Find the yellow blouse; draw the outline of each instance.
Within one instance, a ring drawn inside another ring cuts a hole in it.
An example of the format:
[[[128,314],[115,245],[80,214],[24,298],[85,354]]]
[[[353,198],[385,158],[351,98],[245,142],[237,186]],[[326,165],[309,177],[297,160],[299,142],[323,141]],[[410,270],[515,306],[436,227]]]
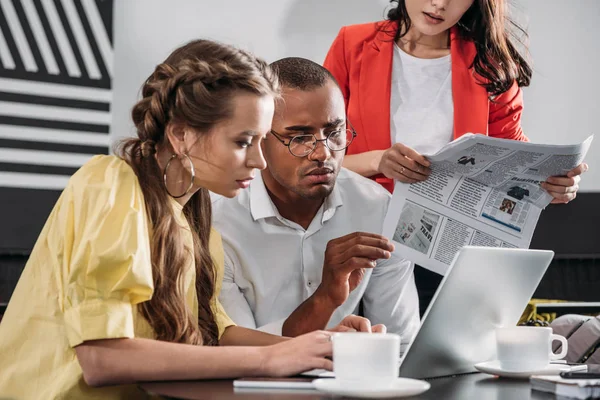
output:
[[[153,282],[150,257],[149,226],[142,192],[135,174],[126,162],[115,156],[96,156],[73,175],[46,222],[14,292],[0,326],[0,398],[31,399],[125,399],[146,398],[145,394],[134,385],[91,389],[84,381],[74,348],[83,341],[110,338],[154,338],[152,328],[138,312],[136,305],[150,299],[153,293]],[[213,229],[211,233],[210,248],[217,270],[217,284],[213,307],[220,334],[232,324],[217,299],[223,276],[223,250],[220,236]],[[197,316],[198,306],[196,295],[194,259],[190,256],[189,267],[183,277],[187,304]],[[181,206],[172,199],[174,212],[184,231],[187,249],[193,247],[193,239]]]

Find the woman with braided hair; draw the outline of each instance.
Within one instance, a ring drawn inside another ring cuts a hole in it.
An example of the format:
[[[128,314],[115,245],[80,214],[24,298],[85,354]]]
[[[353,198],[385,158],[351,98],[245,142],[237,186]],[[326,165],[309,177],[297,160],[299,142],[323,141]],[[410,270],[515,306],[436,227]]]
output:
[[[277,80],[265,63],[250,54],[222,44],[199,39],[176,50],[147,79],[142,90],[142,99],[134,106],[132,114],[138,136],[124,141],[113,156],[95,156],[73,175],[49,217],[24,270],[0,327],[0,396],[31,399],[78,398],[137,398],[146,396],[133,384],[140,381],[218,378],[257,375],[289,375],[315,368],[331,368],[330,332],[315,332],[290,340],[234,326],[217,300],[223,269],[223,252],[219,235],[211,229],[211,205],[208,190],[231,198],[248,185],[255,171],[265,167],[259,144],[270,128],[278,86]]]

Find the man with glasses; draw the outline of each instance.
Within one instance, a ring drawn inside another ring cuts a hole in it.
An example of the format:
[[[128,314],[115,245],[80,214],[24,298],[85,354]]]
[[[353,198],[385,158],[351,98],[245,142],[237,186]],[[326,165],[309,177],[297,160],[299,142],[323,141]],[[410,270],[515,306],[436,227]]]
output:
[[[419,326],[417,291],[414,282],[412,264],[399,256],[388,239],[380,235],[390,196],[380,185],[341,167],[346,149],[357,135],[345,114],[344,98],[334,79],[326,69],[311,61],[300,58],[285,58],[272,64],[282,83],[282,98],[276,101],[272,130],[261,144],[267,166],[251,183],[249,188],[233,199],[218,198],[213,204],[214,226],[222,234],[225,251],[225,276],[220,299],[229,316],[239,325],[286,336],[294,336],[317,329],[330,328],[346,321],[361,310],[368,319],[356,324],[346,323],[349,328],[370,331],[370,323],[379,324],[372,330],[386,330],[401,334],[403,348],[411,340]]]

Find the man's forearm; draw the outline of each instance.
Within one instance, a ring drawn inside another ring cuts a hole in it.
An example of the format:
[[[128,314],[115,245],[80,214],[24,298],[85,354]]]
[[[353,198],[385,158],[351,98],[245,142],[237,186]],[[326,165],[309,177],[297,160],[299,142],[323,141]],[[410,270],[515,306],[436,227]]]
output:
[[[324,295],[322,297],[318,291],[300,305],[287,319],[283,324],[282,331],[282,336],[294,337],[317,330],[321,330],[325,328],[337,306],[327,299]]]

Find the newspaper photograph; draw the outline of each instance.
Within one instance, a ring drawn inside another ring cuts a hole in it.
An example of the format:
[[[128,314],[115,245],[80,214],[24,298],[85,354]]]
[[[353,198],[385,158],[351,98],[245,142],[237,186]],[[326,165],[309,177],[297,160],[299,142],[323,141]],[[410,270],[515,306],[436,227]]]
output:
[[[478,134],[467,134],[449,144],[433,155],[425,155],[430,162],[432,172],[427,180],[412,184],[397,182],[384,224],[383,234],[392,239],[406,258],[426,268],[443,275],[447,270],[459,249],[466,245],[501,247],[528,248],[542,210],[551,202],[552,198],[540,185],[550,176],[562,176],[582,162],[593,139],[592,135],[582,143],[573,145],[547,145],[493,138]]]

